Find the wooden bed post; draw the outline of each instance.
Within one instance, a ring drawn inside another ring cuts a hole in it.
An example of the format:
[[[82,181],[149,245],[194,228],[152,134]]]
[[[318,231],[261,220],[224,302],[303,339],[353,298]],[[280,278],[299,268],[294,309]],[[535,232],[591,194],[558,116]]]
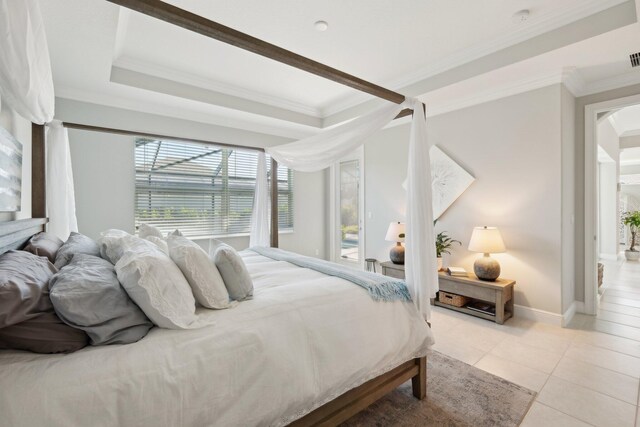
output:
[[[45,138],[45,125],[40,125],[32,123],[32,193],[31,197],[32,207],[32,218],[46,218],[47,214],[46,199],[46,161]]]
[[[277,248],[279,244],[278,203],[278,164],[275,159],[271,158],[271,235],[270,233],[271,241],[271,247]]]
[[[424,357],[414,359],[415,363],[418,367],[418,372],[416,376],[412,377],[412,389],[414,397],[415,397],[421,400],[425,400],[427,389],[427,375],[426,360],[426,356]]]

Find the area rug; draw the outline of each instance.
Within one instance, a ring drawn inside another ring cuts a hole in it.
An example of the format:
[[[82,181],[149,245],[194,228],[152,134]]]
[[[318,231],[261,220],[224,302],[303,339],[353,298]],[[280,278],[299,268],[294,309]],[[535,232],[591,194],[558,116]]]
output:
[[[344,427],[429,426],[467,426],[471,427],[490,426],[518,426],[521,422],[536,396],[535,392],[515,384],[435,351],[431,351],[428,356],[427,385],[427,398],[421,402],[412,396],[411,381],[407,382],[340,426]]]

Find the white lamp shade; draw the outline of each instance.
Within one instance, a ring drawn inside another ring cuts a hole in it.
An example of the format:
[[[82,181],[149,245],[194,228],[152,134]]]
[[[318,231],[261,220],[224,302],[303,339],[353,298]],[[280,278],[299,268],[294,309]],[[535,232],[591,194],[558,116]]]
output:
[[[388,229],[385,240],[393,242],[405,242],[405,224],[398,222],[391,222]]]
[[[470,251],[484,253],[499,253],[507,251],[499,230],[495,227],[489,227],[485,226],[483,227],[475,227],[470,240],[468,248]]]

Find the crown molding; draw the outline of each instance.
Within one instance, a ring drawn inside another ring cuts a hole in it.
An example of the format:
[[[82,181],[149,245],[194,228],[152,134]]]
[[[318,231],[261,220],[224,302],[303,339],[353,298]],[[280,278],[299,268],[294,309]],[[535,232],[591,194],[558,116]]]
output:
[[[290,122],[278,120],[278,124],[272,125],[258,122],[250,119],[246,120],[209,113],[193,109],[177,108],[168,104],[129,98],[115,95],[83,90],[66,86],[55,85],[56,98],[61,98],[139,112],[146,113],[189,121],[275,136],[296,139],[307,137],[317,133],[318,129],[313,129]],[[248,116],[253,116],[249,113],[240,112]]]
[[[624,3],[629,0],[586,0],[576,7],[568,7],[560,14],[547,14],[532,18],[526,25],[514,33],[502,35],[487,42],[457,52],[439,60],[434,64],[430,64],[402,77],[381,82],[384,86],[400,92],[404,88],[475,60],[543,34],[560,28],[564,26]],[[323,118],[333,115],[371,99],[370,95],[356,93],[340,99],[320,110]]]
[[[167,68],[148,62],[143,61],[126,56],[123,56],[113,61],[112,66],[115,67],[177,82],[240,98],[307,115],[316,118],[321,118],[321,111],[317,108],[282,98],[247,89],[242,87],[221,82],[205,78],[188,73]]]
[[[542,88],[552,85],[563,83],[566,70],[560,70],[551,73],[541,74],[509,83],[499,86],[494,86],[489,89],[475,93],[474,95],[458,99],[452,102],[440,104],[427,102],[427,111],[428,117],[434,116],[473,106]]]
[[[640,84],[640,70],[632,70],[632,71],[614,76],[590,82],[586,85],[580,96],[589,95],[628,86]]]
[[[565,86],[575,97],[579,97],[583,92],[587,84],[577,68],[575,67],[567,67],[562,70],[562,82]]]

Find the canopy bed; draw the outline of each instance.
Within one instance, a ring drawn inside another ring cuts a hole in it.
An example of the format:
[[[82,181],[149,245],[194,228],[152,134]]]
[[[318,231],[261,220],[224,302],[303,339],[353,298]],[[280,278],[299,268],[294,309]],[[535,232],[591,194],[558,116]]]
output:
[[[365,142],[367,138],[395,118],[413,114],[408,164],[407,243],[406,275],[410,301],[377,302],[347,280],[246,251],[242,256],[256,283],[256,297],[231,310],[212,311],[203,315],[215,318],[216,326],[190,331],[154,329],[147,338],[130,345],[85,349],[68,356],[40,356],[0,352],[0,377],[23,388],[50,386],[59,399],[48,399],[38,411],[14,402],[1,410],[25,425],[39,425],[55,419],[62,425],[140,423],[162,420],[166,424],[202,425],[219,422],[223,425],[337,425],[407,380],[412,379],[414,397],[424,399],[426,395],[426,351],[433,339],[425,321],[429,318],[429,299],[438,291],[431,200],[431,177],[426,128],[426,109],[422,103],[163,2],[156,0],[107,0],[111,2],[284,63],[390,101],[372,113],[300,141],[266,149],[241,147],[260,151],[251,234],[251,245],[278,247],[277,184],[268,188],[264,151],[272,156],[272,169],[277,171],[278,162],[298,171],[320,171]],[[61,168],[55,177],[67,182],[71,176],[66,128],[73,128],[179,140],[183,138],[81,124],[53,122],[53,106],[38,100],[36,114],[22,114],[32,120],[32,219],[0,223],[0,253],[20,248],[38,231],[56,226],[65,234],[74,229],[73,193],[52,184],[51,165]],[[11,86],[6,74],[0,69],[0,87]],[[34,2],[27,1],[22,18],[28,17]],[[49,62],[45,47],[40,46],[41,62]],[[141,419],[134,409],[154,414]],[[271,219],[268,215],[269,192],[271,196]],[[48,99],[48,89],[41,92],[42,99]],[[194,141],[224,145],[214,141]]]

